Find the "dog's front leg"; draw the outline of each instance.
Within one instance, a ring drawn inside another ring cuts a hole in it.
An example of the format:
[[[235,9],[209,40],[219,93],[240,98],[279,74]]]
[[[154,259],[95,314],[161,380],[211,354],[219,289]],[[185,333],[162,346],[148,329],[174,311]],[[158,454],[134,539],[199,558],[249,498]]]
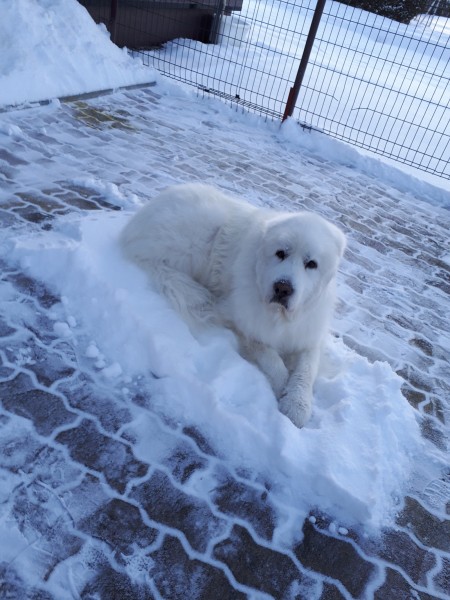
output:
[[[275,394],[278,400],[286,386],[289,375],[288,370],[279,354],[272,348],[258,342],[246,340],[241,340],[241,352],[242,356],[257,366],[264,374],[267,378]]]
[[[297,354],[290,356],[288,360],[290,367],[291,374],[289,378],[285,389],[279,401],[279,405],[281,412],[287,416],[297,427],[303,427],[310,417],[312,410],[312,391],[314,382],[318,372],[320,353],[319,349],[309,349]]]

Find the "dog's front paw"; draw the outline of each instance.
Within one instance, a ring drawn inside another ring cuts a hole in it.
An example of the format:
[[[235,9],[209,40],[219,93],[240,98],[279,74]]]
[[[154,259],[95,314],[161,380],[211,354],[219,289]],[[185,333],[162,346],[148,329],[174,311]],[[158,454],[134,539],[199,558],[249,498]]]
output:
[[[300,398],[288,391],[279,398],[279,408],[281,412],[291,420],[293,424],[299,428],[302,428],[310,418],[312,411],[312,397],[306,397]]]

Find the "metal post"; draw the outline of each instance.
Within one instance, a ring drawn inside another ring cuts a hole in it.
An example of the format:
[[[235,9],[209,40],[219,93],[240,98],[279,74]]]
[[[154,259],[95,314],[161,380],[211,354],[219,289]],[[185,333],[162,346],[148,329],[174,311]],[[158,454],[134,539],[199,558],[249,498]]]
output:
[[[282,121],[283,123],[288,117],[292,116],[306,69],[312,48],[323,12],[326,0],[318,0],[309,31],[295,81],[289,92]]]

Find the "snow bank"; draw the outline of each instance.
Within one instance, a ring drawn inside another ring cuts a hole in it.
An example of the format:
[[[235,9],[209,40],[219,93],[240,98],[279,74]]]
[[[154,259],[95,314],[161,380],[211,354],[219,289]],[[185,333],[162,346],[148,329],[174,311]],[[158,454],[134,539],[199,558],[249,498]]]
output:
[[[95,24],[84,7],[74,0],[14,0],[14,2],[1,2],[0,35],[0,106],[36,101],[148,82],[155,79],[155,71],[143,66],[138,59],[132,59],[125,49],[121,50],[111,42],[106,28]]]
[[[430,203],[450,210],[450,181],[381,155],[377,155],[331,137],[318,131],[302,130],[296,121],[291,118],[284,122],[280,129],[280,138],[296,147],[307,151],[322,158],[348,167],[371,177],[402,192],[411,193]]]
[[[346,349],[339,339],[330,340],[322,375],[316,384],[314,414],[307,426],[300,431],[278,411],[276,401],[264,376],[238,355],[234,338],[230,332],[218,328],[195,339],[186,326],[162,298],[153,291],[144,274],[121,257],[117,241],[118,234],[128,217],[126,213],[95,213],[80,220],[64,217],[58,230],[21,238],[15,244],[13,255],[30,274],[47,282],[63,296],[67,318],[66,326],[57,325],[65,341],[72,335],[80,360],[90,361],[101,377],[123,390],[126,401],[131,402],[131,390],[139,380],[149,386],[152,408],[182,426],[197,426],[221,455],[237,469],[245,469],[255,473],[255,478],[269,482],[276,501],[304,518],[312,506],[327,512],[344,524],[362,524],[368,528],[386,524],[398,506],[414,464],[422,453],[423,446],[414,412],[400,392],[401,380],[386,363],[370,363]],[[144,422],[136,426],[141,436],[136,445],[136,455],[152,459]]]

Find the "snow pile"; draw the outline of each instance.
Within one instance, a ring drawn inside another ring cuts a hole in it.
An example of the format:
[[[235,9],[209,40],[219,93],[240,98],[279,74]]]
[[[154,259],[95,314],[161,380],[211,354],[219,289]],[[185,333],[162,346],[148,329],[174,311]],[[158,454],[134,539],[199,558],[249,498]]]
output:
[[[386,363],[371,363],[347,350],[339,339],[330,341],[322,375],[316,385],[314,415],[305,428],[300,431],[278,411],[276,400],[264,376],[238,355],[234,338],[229,331],[218,329],[194,338],[186,326],[163,299],[153,291],[145,275],[122,258],[117,241],[118,234],[128,217],[127,213],[104,213],[86,216],[81,220],[65,217],[57,230],[24,237],[16,241],[13,255],[32,276],[46,281],[63,296],[67,318],[66,323],[57,322],[55,328],[64,339],[72,338],[80,356],[89,361],[104,379],[123,391],[125,401],[131,402],[132,390],[147,381],[151,408],[183,426],[197,426],[221,455],[237,469],[249,469],[260,480],[268,481],[277,501],[303,518],[313,506],[327,512],[344,524],[363,524],[369,528],[386,524],[398,506],[414,464],[424,452],[414,411],[400,393],[401,380]],[[136,456],[149,460],[153,457],[143,415],[135,426],[140,435],[135,448]]]
[[[155,71],[143,66],[138,59],[132,59],[125,49],[121,50],[110,41],[109,34],[104,26],[95,24],[84,7],[74,0],[14,0],[14,2],[1,1],[0,36],[0,106],[36,101],[147,82],[155,79]]]
[[[283,142],[291,143],[294,148],[300,148],[323,159],[347,166],[356,171],[374,178],[386,185],[391,185],[398,190],[405,193],[411,193],[436,206],[450,209],[450,181],[422,171],[410,166],[381,155],[377,156],[370,152],[343,142],[317,131],[300,131],[299,124],[291,118],[284,122],[279,134]]]

